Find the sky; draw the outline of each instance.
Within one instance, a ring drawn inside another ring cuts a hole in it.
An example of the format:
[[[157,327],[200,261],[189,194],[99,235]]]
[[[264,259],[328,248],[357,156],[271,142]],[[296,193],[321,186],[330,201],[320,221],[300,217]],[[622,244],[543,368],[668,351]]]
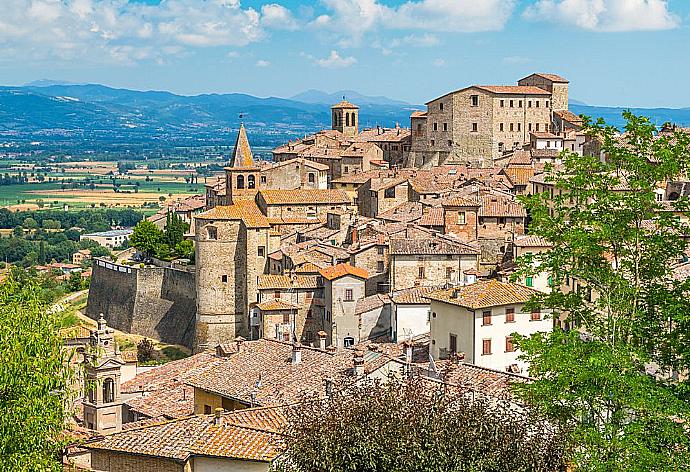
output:
[[[208,0],[0,0],[0,85],[19,85],[42,78],[80,83],[95,83],[141,90],[166,90],[184,95],[239,92],[260,96],[288,97],[311,88],[330,92],[347,89],[367,95],[381,95],[418,104],[471,84],[511,84],[532,72],[556,73],[570,79],[570,98],[594,105],[690,108],[690,0]]]

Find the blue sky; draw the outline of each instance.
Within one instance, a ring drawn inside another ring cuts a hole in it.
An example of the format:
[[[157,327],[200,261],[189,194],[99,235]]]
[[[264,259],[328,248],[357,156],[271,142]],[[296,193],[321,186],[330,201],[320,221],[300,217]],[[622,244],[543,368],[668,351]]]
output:
[[[571,97],[595,105],[690,107],[690,0],[229,0],[0,0],[0,84],[16,85],[42,78],[98,83],[125,88],[166,90],[184,94],[242,92],[262,96],[290,96],[310,88],[330,91],[350,88],[366,95],[384,95],[418,104],[467,84],[508,84],[533,71],[558,73],[571,80]]]

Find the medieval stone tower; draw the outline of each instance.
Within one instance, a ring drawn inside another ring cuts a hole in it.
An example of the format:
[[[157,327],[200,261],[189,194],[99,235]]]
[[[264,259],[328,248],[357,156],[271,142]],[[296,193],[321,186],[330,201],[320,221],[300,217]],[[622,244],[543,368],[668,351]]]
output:
[[[346,136],[354,136],[358,134],[359,114],[359,107],[345,100],[344,100],[339,103],[331,107],[332,111],[332,129],[339,131]]]
[[[101,313],[97,329],[91,332],[89,349],[85,354],[85,397],[83,401],[84,417],[84,422],[89,429],[105,434],[120,431],[122,426],[122,401],[120,391],[121,368],[124,363],[121,358],[114,337],[114,330],[107,327],[105,319]]]
[[[539,73],[534,73],[518,81],[518,85],[523,86],[536,86],[551,93],[551,111],[559,111],[568,110],[568,89],[569,81],[561,76],[555,74]]]
[[[226,169],[226,204],[215,207],[195,217],[196,279],[197,310],[196,319],[195,351],[212,348],[221,343],[232,342],[237,336],[250,337],[249,307],[258,299],[258,276],[263,273],[268,255],[279,239],[271,236],[269,220],[262,214],[255,202],[260,172],[254,161],[244,126],[240,130],[230,164]]]

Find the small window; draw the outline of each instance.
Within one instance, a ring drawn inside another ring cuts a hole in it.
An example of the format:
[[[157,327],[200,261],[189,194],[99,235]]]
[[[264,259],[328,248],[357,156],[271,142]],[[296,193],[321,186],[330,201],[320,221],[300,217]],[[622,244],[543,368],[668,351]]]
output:
[[[449,147],[451,147],[453,143],[453,142],[452,140],[448,140],[447,143]]]
[[[499,126],[499,131],[502,132],[504,131],[504,123],[500,123]]]
[[[484,339],[482,342],[482,355],[490,355],[492,354],[491,349],[491,339]]]
[[[521,123],[517,123],[517,130],[518,132],[521,131]]]
[[[432,147],[435,146],[435,140],[431,139],[433,140],[430,140],[430,144]]]
[[[209,226],[206,230],[208,240],[217,240],[217,228],[213,226]]]
[[[283,323],[285,324],[289,324],[290,322],[290,313],[288,312],[283,314]]]
[[[353,289],[346,289],[345,292],[345,301],[353,301]]]
[[[244,189],[245,187],[245,179],[243,175],[238,175],[236,180],[237,184],[236,185],[237,189]]]
[[[536,122],[535,127],[536,132],[539,132],[540,128],[539,123],[537,123]]]
[[[532,101],[530,101],[532,100],[528,101],[528,108],[531,108],[532,106]]]
[[[505,313],[505,321],[506,323],[510,323],[515,322],[515,309],[513,308],[506,308]]]
[[[472,95],[471,98],[471,106],[475,107],[479,106],[479,96],[477,95]]]
[[[425,278],[425,269],[423,266],[418,268],[418,278],[421,279]]]
[[[352,347],[355,343],[355,341],[353,337],[345,337],[343,340],[343,344],[345,348],[347,348]]]
[[[473,132],[477,132],[478,130],[478,123],[474,122],[473,124],[472,122],[472,130]]]
[[[539,108],[540,104],[538,100],[536,100],[535,103],[535,107],[538,108]]]
[[[509,103],[510,108],[513,108],[514,106],[514,101],[512,100],[510,100]]]
[[[114,382],[112,378],[107,378],[103,383],[103,401],[106,403],[110,403],[114,402],[115,398],[115,386]]]
[[[527,276],[526,279],[525,285],[528,287],[533,287],[533,277],[531,276]]]
[[[377,264],[377,272],[379,273],[383,273],[385,270],[384,266],[384,262],[382,261],[378,261]]]
[[[277,291],[274,291],[274,298],[276,299],[280,298],[281,294],[281,292],[279,290],[275,290]]]
[[[549,108],[547,107],[549,107],[549,102],[547,99],[545,102],[545,107]]]
[[[383,255],[384,253],[384,246],[377,246],[377,254],[379,255]]]
[[[258,246],[258,256],[260,257],[264,257],[265,255],[265,246]]]
[[[458,220],[457,220],[459,225],[465,225],[466,223],[466,212],[462,211],[461,211],[459,212],[458,213]]]
[[[530,131],[532,131],[532,123],[529,123],[528,126],[528,131],[532,132]]]
[[[445,122],[443,124],[443,131],[448,131],[448,124],[449,123]]]
[[[512,123],[510,123],[509,128],[509,129],[512,133],[514,130],[514,124]]]
[[[223,283],[227,283],[228,281],[228,276],[227,274],[223,274],[221,277],[222,284]]]
[[[263,176],[260,176],[260,182],[263,184],[267,183],[267,179],[265,175],[261,175]]]
[[[500,107],[503,108],[504,106],[504,100],[500,100]]]
[[[248,181],[248,189],[255,189],[256,186],[255,181],[255,176],[253,175],[249,175],[248,178],[247,183]]]
[[[210,405],[204,405],[204,414],[208,414],[207,415],[212,413],[212,410]]]
[[[313,173],[309,173],[308,176],[308,182],[310,183],[314,183],[315,181],[315,174]]]
[[[492,313],[489,309],[488,311],[483,311],[482,318],[482,324],[483,326],[487,326],[492,324]]]
[[[438,123],[434,122],[433,125],[433,130],[436,131],[438,130]]]
[[[392,187],[385,189],[384,194],[384,198],[395,198],[395,187]]]
[[[457,335],[453,334],[449,334],[449,349],[451,353],[456,353],[457,351]]]
[[[541,319],[541,314],[539,310],[535,310],[531,312],[531,318],[530,316],[531,321],[540,321]]]
[[[498,144],[498,148],[499,152],[503,152],[504,148],[504,144],[503,142],[499,142]]]
[[[454,268],[450,267],[446,267],[446,280],[452,280],[455,272]]]
[[[441,103],[439,103],[439,110],[442,111],[444,110],[444,105],[441,101]]]
[[[523,102],[524,101],[520,100],[518,102],[518,107],[521,108],[522,108]]]
[[[513,337],[511,336],[507,336],[505,339],[505,352],[513,352],[515,351],[513,343]]]

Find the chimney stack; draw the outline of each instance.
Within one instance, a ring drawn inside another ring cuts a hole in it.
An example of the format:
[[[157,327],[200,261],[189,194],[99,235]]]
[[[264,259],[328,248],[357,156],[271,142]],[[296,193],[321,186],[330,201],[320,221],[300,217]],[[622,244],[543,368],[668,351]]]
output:
[[[235,339],[235,341],[237,348],[237,352],[240,353],[242,352],[244,348],[243,344],[245,341],[245,339],[243,337],[239,336]]]
[[[324,350],[326,349],[326,343],[327,333],[324,331],[320,331],[317,333],[319,340],[319,349]]]
[[[325,380],[325,393],[327,397],[331,397],[333,392],[333,379],[330,377],[326,377]]]
[[[364,365],[364,356],[362,351],[355,351],[353,360],[354,368],[354,375],[358,377],[363,376],[365,372]]]
[[[405,358],[406,363],[410,364],[412,363],[413,353],[413,348],[414,344],[411,339],[403,343],[404,346]]]
[[[214,419],[214,423],[216,426],[220,426],[222,423],[222,418],[223,408],[216,408],[215,411]]]
[[[302,347],[300,343],[296,341],[293,345],[292,352],[292,364],[296,365],[297,363],[298,365],[301,361],[301,351]]]

